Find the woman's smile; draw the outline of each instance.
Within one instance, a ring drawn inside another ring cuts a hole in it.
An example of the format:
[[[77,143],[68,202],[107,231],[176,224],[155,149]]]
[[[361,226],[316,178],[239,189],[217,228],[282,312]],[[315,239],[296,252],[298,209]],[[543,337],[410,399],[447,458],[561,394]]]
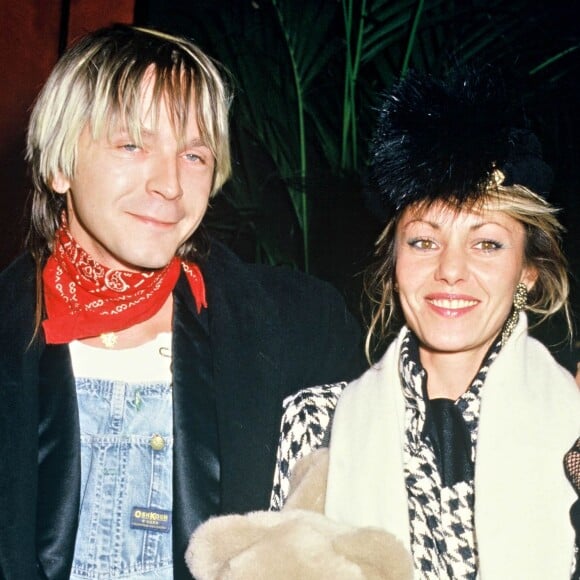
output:
[[[451,318],[461,316],[470,312],[479,304],[479,300],[473,298],[460,295],[448,294],[432,294],[425,297],[426,301],[434,312],[442,316]]]

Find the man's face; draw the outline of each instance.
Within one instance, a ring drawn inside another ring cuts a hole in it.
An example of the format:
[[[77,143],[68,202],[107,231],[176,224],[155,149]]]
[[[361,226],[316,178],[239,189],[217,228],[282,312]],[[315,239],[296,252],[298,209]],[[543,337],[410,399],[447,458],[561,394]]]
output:
[[[67,195],[67,210],[70,232],[81,247],[100,263],[110,268],[134,271],[162,268],[173,258],[177,250],[199,226],[207,208],[213,177],[215,160],[208,146],[202,142],[192,103],[184,143],[175,134],[165,104],[161,103],[158,120],[155,124],[151,108],[150,84],[146,83],[141,100],[142,146],[137,146],[130,137],[125,126],[114,126],[95,140],[88,125],[83,131],[79,140],[75,173],[71,179],[57,173],[52,182],[53,190]]]

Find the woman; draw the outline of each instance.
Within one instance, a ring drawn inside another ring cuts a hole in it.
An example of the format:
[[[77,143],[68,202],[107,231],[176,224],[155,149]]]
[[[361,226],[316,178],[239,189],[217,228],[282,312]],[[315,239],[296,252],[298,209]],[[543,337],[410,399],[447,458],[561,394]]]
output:
[[[369,335],[376,331],[384,335],[401,313],[404,324],[380,361],[353,383],[306,389],[288,402],[283,422],[273,506],[283,506],[296,460],[330,440],[328,466],[326,453],[313,454],[309,462],[322,465],[323,512],[329,520],[358,529],[378,528],[392,534],[411,552],[414,577],[432,579],[570,578],[574,557],[574,531],[569,512],[577,496],[564,471],[563,460],[580,431],[580,395],[572,376],[555,362],[547,349],[528,335],[526,310],[543,319],[562,309],[569,322],[566,262],[559,247],[560,226],[545,196],[552,174],[541,158],[539,145],[532,133],[516,124],[513,110],[507,106],[503,89],[481,72],[457,72],[444,81],[412,74],[396,86],[383,105],[372,150],[370,188],[391,213],[377,246],[378,264],[369,287],[375,310]],[[229,556],[227,566],[248,558],[257,554],[255,544]],[[281,546],[299,552],[308,546],[292,544],[290,527]],[[203,529],[192,549],[196,558],[203,549]],[[292,507],[312,507],[292,500]],[[260,558],[255,558],[254,569],[260,569]],[[305,479],[296,488],[302,494]],[[280,526],[269,520],[264,527]]]

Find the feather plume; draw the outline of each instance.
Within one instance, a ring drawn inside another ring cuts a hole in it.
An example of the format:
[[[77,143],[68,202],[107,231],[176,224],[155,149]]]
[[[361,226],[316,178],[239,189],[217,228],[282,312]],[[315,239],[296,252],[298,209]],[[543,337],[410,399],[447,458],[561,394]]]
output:
[[[397,213],[414,202],[442,199],[461,204],[467,201],[474,201],[486,191],[495,169],[500,169],[505,176],[504,184],[518,183],[526,186],[538,193],[545,194],[551,183],[551,171],[541,158],[541,150],[538,140],[525,126],[523,115],[510,99],[505,85],[497,73],[487,69],[456,68],[444,80],[412,71],[386,95],[379,113],[377,126],[371,145],[368,184],[371,205],[377,206],[377,197],[384,209]]]

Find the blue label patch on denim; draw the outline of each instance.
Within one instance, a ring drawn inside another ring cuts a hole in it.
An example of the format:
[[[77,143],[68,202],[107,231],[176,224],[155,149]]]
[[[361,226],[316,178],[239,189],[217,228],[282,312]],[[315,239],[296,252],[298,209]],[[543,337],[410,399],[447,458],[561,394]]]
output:
[[[132,507],[130,526],[133,529],[138,529],[167,533],[171,530],[172,515],[171,511],[142,507]]]

